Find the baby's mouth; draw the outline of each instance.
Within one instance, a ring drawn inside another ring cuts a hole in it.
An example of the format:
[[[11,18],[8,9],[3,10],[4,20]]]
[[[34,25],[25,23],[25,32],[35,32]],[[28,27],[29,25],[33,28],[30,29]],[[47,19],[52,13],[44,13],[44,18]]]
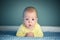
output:
[[[30,23],[29,26],[32,26]]]

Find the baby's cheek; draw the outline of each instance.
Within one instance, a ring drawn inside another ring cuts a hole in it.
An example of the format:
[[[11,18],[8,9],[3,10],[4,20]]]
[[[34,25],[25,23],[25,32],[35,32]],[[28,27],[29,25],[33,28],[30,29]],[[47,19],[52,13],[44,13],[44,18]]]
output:
[[[28,22],[25,21],[24,23],[27,27],[28,26]]]
[[[36,21],[32,21],[32,24],[35,25]]]

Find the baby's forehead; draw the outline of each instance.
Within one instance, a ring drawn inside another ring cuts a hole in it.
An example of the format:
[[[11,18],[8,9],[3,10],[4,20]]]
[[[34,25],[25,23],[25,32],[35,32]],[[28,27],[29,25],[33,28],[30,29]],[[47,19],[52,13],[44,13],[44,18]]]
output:
[[[34,19],[38,17],[35,16],[26,16],[23,18],[33,19],[34,17]]]
[[[27,12],[26,12],[24,16],[24,18],[36,18],[37,17],[36,13],[32,12],[33,13]]]

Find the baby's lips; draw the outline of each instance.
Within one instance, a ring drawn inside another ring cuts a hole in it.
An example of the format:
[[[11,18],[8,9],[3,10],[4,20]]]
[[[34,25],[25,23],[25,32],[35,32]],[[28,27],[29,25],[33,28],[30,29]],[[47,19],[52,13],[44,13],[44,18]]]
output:
[[[31,26],[31,24],[28,25]]]

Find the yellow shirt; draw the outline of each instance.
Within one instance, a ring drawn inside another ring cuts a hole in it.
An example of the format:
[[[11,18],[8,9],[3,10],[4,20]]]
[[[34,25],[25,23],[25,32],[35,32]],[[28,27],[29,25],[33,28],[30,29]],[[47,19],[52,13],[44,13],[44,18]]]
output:
[[[43,37],[43,33],[39,24],[37,22],[33,30],[32,31],[28,29],[23,25],[25,24],[22,24],[17,32],[16,36],[24,37],[26,34],[26,33],[31,32],[34,34],[34,37]]]

